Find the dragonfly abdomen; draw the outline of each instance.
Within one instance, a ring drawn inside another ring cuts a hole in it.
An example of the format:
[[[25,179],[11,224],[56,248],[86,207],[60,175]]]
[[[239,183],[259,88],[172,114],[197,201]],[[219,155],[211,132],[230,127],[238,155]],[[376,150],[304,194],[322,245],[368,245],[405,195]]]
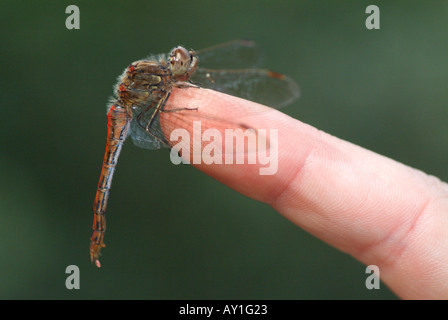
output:
[[[122,146],[129,132],[130,123],[132,119],[127,112],[125,108],[118,104],[113,104],[110,108],[108,112],[107,140],[105,153],[101,173],[95,198],[93,206],[94,215],[90,249],[91,260],[100,268],[99,258],[101,247],[105,247],[104,240],[104,234],[106,227],[106,221],[105,214],[111,185],[115,169]]]

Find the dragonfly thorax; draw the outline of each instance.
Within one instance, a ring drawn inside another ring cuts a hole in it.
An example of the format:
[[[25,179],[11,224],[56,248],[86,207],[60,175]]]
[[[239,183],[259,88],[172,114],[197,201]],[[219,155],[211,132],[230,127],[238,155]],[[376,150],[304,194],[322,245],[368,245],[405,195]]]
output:
[[[118,99],[122,105],[128,109],[132,107],[141,107],[147,105],[152,101],[160,99],[165,93],[171,89],[171,72],[167,64],[156,61],[141,60],[135,62],[128,66],[119,78],[119,83],[116,85],[115,90]]]

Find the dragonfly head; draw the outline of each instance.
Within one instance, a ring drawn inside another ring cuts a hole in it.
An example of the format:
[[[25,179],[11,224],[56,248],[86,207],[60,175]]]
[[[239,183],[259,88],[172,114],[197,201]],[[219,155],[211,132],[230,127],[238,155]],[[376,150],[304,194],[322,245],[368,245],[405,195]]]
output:
[[[187,81],[190,76],[195,70],[198,64],[198,59],[194,51],[189,51],[182,47],[179,46],[174,48],[171,52],[169,56],[169,62],[172,74],[177,80],[182,81]]]

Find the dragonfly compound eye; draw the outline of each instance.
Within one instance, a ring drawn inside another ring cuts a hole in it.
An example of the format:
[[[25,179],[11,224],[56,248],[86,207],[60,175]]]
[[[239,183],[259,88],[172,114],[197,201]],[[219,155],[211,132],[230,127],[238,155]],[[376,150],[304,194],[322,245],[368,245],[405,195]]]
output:
[[[171,67],[171,70],[174,76],[180,76],[184,74],[189,70],[192,59],[192,58],[189,52],[184,48],[179,46],[179,47],[174,48],[171,53],[169,59]]]

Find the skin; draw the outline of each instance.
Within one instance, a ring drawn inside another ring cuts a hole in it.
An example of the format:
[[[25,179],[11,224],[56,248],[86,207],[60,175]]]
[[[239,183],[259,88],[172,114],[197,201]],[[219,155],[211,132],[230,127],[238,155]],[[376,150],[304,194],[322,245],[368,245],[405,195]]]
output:
[[[234,121],[241,121],[255,128],[278,129],[278,172],[274,175],[259,175],[260,165],[216,165],[196,164],[195,167],[246,196],[268,204],[296,225],[329,244],[367,265],[375,265],[379,267],[382,282],[403,299],[448,299],[448,269],[446,265],[448,258],[448,185],[435,177],[328,134],[275,110],[246,100],[205,89],[184,89],[174,88],[173,93],[167,104],[166,108],[198,108],[198,112],[205,112]],[[176,120],[173,113],[161,113],[161,125],[169,132],[171,127],[167,123]],[[244,114],[254,114],[250,118]]]

